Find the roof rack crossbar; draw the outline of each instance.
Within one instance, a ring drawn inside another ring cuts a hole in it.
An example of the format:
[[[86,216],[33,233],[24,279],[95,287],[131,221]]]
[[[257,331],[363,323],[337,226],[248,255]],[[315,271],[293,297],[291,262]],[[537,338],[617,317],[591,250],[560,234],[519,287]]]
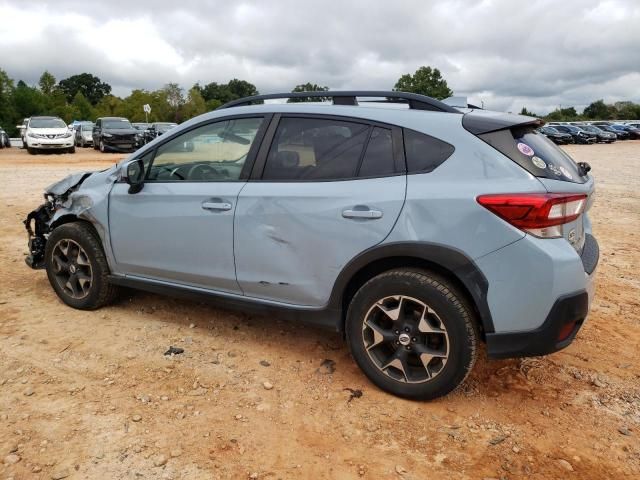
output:
[[[330,98],[335,105],[357,105],[357,97],[367,98],[383,98],[382,102],[399,103],[407,103],[410,109],[435,111],[453,113],[461,113],[460,111],[444,103],[430,97],[423,95],[405,92],[393,91],[315,91],[311,92],[300,92],[278,93],[250,96],[231,101],[217,108],[222,109],[240,106],[246,106],[258,102],[262,102],[265,100],[299,98],[316,98],[325,99]]]

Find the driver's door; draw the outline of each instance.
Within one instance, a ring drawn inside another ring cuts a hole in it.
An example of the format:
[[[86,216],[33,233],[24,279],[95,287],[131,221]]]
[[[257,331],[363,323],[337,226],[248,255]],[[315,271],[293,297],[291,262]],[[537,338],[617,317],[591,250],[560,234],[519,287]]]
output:
[[[129,184],[116,182],[111,192],[109,202],[109,219],[111,242],[118,272],[126,275],[234,293],[242,292],[236,280],[233,251],[233,219],[238,195],[245,183],[260,140],[264,133],[266,121],[263,117],[233,117],[199,126],[172,137],[144,156],[146,181],[142,190],[134,194],[128,194]]]

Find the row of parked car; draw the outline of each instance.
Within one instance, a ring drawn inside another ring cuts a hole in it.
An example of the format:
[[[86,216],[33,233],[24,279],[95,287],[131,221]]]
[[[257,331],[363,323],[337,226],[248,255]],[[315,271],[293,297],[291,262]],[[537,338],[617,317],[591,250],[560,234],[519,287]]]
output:
[[[621,123],[599,121],[590,123],[578,122],[567,122],[563,123],[557,122],[552,122],[540,128],[540,132],[557,144],[573,144],[613,143],[617,140],[640,139],[640,121]]]
[[[102,117],[97,119],[95,123],[88,121],[76,121],[68,125],[61,118],[49,116],[36,116],[24,119],[23,124],[19,126],[23,147],[33,154],[47,150],[65,151],[73,154],[76,147],[92,147],[103,152],[130,152],[134,151],[177,125],[169,122],[141,123],[131,123],[128,119],[121,117]]]

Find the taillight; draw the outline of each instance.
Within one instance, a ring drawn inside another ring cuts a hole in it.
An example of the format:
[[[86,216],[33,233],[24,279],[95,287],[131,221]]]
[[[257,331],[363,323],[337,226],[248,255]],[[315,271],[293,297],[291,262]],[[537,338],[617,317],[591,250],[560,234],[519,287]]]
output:
[[[545,238],[556,238],[562,236],[562,225],[572,222],[582,214],[586,203],[587,195],[581,194],[559,194],[555,193],[539,194],[522,193],[524,194],[499,194],[481,195],[476,199],[480,204],[512,225],[538,237]]]

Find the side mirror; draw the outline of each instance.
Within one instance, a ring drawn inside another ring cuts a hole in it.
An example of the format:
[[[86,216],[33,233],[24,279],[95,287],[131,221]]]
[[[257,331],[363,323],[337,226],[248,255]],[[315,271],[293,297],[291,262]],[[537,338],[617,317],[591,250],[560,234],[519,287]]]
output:
[[[141,191],[144,185],[144,180],[145,174],[144,169],[144,165],[143,160],[139,159],[131,162],[126,165],[125,176],[125,181],[129,186],[128,193],[133,194],[137,193]]]

